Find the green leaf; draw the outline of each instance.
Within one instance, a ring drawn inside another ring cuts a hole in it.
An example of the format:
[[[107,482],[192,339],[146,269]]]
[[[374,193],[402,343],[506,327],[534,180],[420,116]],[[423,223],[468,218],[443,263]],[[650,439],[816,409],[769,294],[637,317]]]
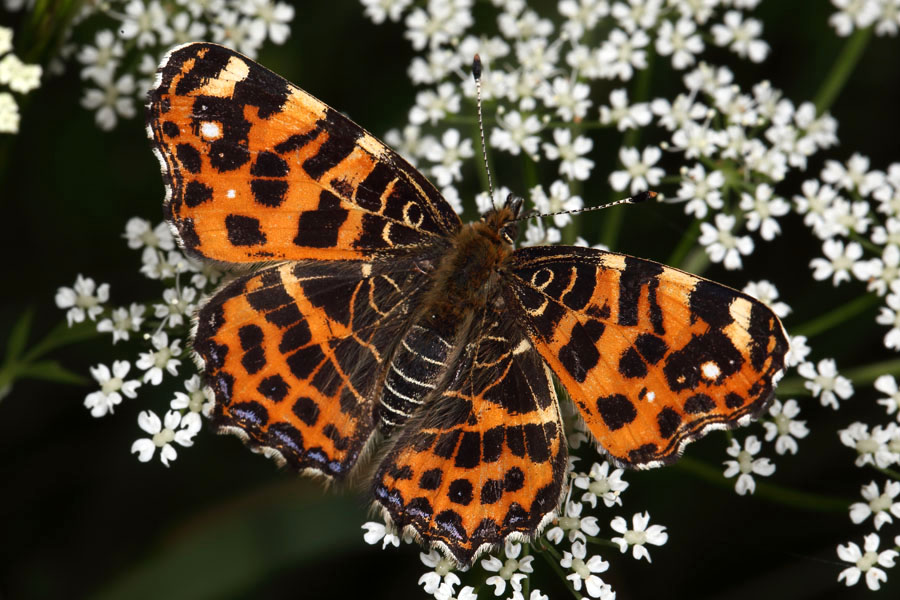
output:
[[[223,505],[203,508],[185,522],[173,524],[174,534],[154,545],[155,551],[138,562],[92,597],[96,600],[183,600],[196,600],[228,598],[250,592],[276,574],[293,565],[315,561],[353,549],[364,549],[361,515],[358,497],[324,495],[311,485],[293,481],[254,492],[249,497],[228,499]]]
[[[47,360],[29,364],[23,365],[18,369],[16,373],[19,377],[23,377],[79,385],[83,385],[87,384],[89,380],[85,377],[69,370],[62,366],[56,360]]]
[[[6,354],[4,364],[10,364],[16,361],[22,353],[25,347],[30,330],[34,312],[32,308],[27,308],[14,326],[7,341]]]
[[[73,324],[71,327],[64,321],[59,324],[42,340],[26,353],[23,362],[29,362],[45,354],[50,351],[63,346],[94,338],[102,334],[96,330],[96,324],[92,321],[86,320],[85,322]]]

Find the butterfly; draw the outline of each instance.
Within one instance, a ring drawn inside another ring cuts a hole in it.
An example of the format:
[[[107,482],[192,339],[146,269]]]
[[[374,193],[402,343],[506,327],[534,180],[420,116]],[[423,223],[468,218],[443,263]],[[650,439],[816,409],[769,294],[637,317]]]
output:
[[[212,420],[218,431],[235,434],[251,447],[299,471],[345,481],[378,438],[384,448],[371,483],[371,494],[388,519],[466,565],[492,544],[536,535],[555,514],[563,494],[568,455],[555,380],[565,389],[600,448],[618,465],[641,468],[674,462],[686,444],[711,430],[746,424],[768,405],[789,344],[779,319],[767,306],[741,292],[649,260],[584,247],[548,246],[513,248],[523,201],[515,197],[465,226],[432,184],[397,153],[341,114],[257,63],[229,49],[208,43],[192,43],[173,49],[162,62],[149,97],[147,128],[166,183],[165,216],[187,255],[232,266],[245,265],[198,310],[192,345],[216,398]]]

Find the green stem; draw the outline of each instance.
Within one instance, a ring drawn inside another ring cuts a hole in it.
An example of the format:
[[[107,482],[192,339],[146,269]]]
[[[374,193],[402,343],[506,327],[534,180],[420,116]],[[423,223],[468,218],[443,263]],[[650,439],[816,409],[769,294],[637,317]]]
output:
[[[895,480],[900,480],[900,472],[895,471],[887,468],[873,467],[874,468],[881,473],[890,477]]]
[[[872,34],[872,27],[858,29],[849,37],[840,54],[815,97],[815,104],[818,116],[822,114],[829,109],[843,88],[867,46]]]
[[[683,261],[681,268],[690,273],[701,275],[710,264],[710,258],[706,251],[702,248],[698,247],[694,247]]]
[[[828,330],[861,313],[878,303],[881,298],[875,294],[867,293],[850,302],[846,303],[823,315],[790,329],[793,335],[802,335],[811,337]]]
[[[625,214],[624,210],[607,211],[600,237],[602,243],[611,249],[615,249]],[[655,53],[648,49],[647,56],[647,67],[638,73],[632,95],[632,103],[645,102],[649,96],[652,79],[652,70]],[[640,143],[641,128],[632,128],[624,136],[621,147],[635,147]],[[609,200],[611,202],[625,196],[612,190]]]
[[[820,512],[845,512],[853,501],[846,499],[807,493],[789,489],[767,482],[757,480],[755,495],[758,497],[774,503],[795,508]],[[720,487],[729,488],[733,486],[732,482],[721,474],[720,470],[693,459],[682,457],[674,466]]]
[[[885,374],[900,375],[900,358],[881,362],[849,369],[844,372],[845,376],[857,384],[870,384],[878,377]]]
[[[672,266],[679,267],[686,258],[688,253],[695,245],[699,236],[700,226],[700,220],[695,219],[686,231],[670,256],[666,263]]]
[[[554,547],[546,544],[540,554],[564,583],[566,587],[576,600],[581,600],[582,596],[575,590],[570,581],[566,579],[566,575],[559,563],[561,557]]]

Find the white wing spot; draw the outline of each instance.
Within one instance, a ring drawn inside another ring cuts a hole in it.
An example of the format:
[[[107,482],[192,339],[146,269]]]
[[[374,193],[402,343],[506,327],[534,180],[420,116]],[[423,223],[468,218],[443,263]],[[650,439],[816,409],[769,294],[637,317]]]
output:
[[[218,123],[210,121],[201,122],[200,128],[200,132],[203,138],[208,141],[212,141],[217,140],[222,137],[222,130]]]
[[[721,373],[719,366],[713,361],[707,361],[701,366],[701,370],[703,377],[709,380],[714,380],[718,378]]]
[[[227,189],[226,196],[228,198],[235,198],[236,194],[236,191],[233,189],[229,189],[228,191]]]

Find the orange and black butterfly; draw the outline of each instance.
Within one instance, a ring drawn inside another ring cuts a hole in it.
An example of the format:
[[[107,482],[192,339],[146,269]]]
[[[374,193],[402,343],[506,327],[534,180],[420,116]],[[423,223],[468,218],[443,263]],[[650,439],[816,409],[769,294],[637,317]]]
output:
[[[213,424],[293,468],[345,480],[376,435],[386,438],[386,450],[371,483],[371,494],[397,527],[411,526],[423,541],[440,546],[462,564],[510,536],[534,536],[555,513],[563,491],[568,455],[553,378],[567,391],[599,445],[616,464],[645,468],[675,461],[685,445],[710,430],[742,424],[757,416],[768,404],[788,346],[781,323],[768,307],[743,293],[651,261],[588,248],[549,246],[514,249],[521,200],[515,198],[466,226],[430,182],[392,150],[338,112],[248,58],[218,45],[194,43],[174,49],[163,61],[149,99],[148,130],[166,182],[165,216],[189,256],[230,264],[259,263],[220,288],[199,311],[193,345],[216,397]]]

